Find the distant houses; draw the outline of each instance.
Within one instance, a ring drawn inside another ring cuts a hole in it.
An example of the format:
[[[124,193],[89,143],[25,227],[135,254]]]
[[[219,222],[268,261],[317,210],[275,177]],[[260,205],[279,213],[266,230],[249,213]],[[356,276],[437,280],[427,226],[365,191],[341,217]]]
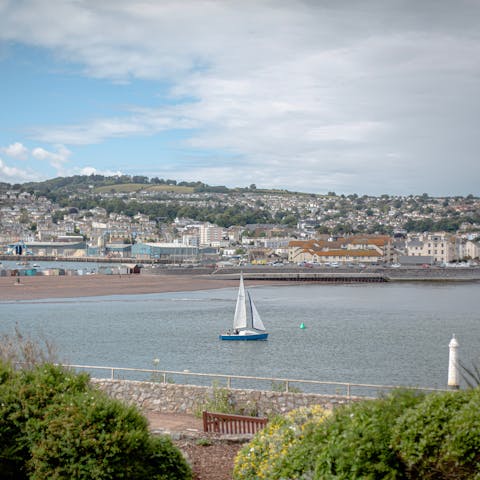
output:
[[[302,241],[302,240],[290,241],[288,248],[288,259],[290,262],[297,263],[305,262],[310,263],[338,263],[343,265],[350,263],[358,264],[363,263],[373,264],[380,263],[390,263],[394,261],[394,255],[392,247],[392,238],[384,235],[376,236],[375,235],[363,236],[354,235],[349,237],[329,238]]]

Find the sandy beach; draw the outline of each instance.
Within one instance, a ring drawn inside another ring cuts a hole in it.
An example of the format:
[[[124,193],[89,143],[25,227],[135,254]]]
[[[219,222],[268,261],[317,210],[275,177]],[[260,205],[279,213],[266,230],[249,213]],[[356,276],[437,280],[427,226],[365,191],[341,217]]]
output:
[[[215,289],[232,287],[236,289],[239,280],[230,280],[208,275],[160,275],[134,274],[132,275],[101,275],[67,276],[0,277],[0,301],[8,301],[29,300],[53,298],[68,298],[113,295],[129,295]],[[264,284],[273,282],[257,281],[259,282],[246,282],[246,284]],[[16,279],[20,278],[20,284]]]
[[[53,298],[67,298],[112,295],[128,295],[200,290],[233,287],[238,286],[238,281],[221,279],[198,275],[134,275],[100,275],[64,276],[0,277],[0,301],[17,300],[27,300]],[[18,277],[21,283],[16,282]]]

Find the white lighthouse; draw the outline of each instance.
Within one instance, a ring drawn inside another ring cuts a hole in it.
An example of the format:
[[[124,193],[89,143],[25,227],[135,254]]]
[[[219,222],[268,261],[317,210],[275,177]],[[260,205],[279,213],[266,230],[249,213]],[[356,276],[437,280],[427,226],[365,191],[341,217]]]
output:
[[[458,347],[459,345],[453,333],[451,340],[449,344],[449,355],[448,378],[448,387],[452,389],[459,389],[459,382],[458,359]]]

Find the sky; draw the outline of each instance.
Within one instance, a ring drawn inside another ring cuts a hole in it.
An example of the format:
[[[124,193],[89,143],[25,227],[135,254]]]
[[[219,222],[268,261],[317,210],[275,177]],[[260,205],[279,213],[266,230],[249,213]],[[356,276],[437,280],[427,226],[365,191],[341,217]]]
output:
[[[480,195],[480,0],[211,0],[0,0],[0,182],[21,183],[78,174],[137,175],[236,187],[278,188],[313,193],[388,195]]]

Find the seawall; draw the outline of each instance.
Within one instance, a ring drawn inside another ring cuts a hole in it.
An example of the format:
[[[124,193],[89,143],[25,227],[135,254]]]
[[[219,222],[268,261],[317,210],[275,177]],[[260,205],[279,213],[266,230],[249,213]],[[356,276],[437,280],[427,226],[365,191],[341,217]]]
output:
[[[269,416],[275,414],[281,414],[303,406],[320,405],[327,409],[332,409],[338,405],[346,404],[352,401],[358,401],[365,398],[334,395],[327,395],[242,389],[231,389],[212,387],[123,380],[97,379],[91,379],[91,383],[106,393],[111,397],[136,406],[145,412],[194,414],[203,410],[205,405],[212,402],[214,398],[220,396],[235,408],[236,412],[248,415]]]

